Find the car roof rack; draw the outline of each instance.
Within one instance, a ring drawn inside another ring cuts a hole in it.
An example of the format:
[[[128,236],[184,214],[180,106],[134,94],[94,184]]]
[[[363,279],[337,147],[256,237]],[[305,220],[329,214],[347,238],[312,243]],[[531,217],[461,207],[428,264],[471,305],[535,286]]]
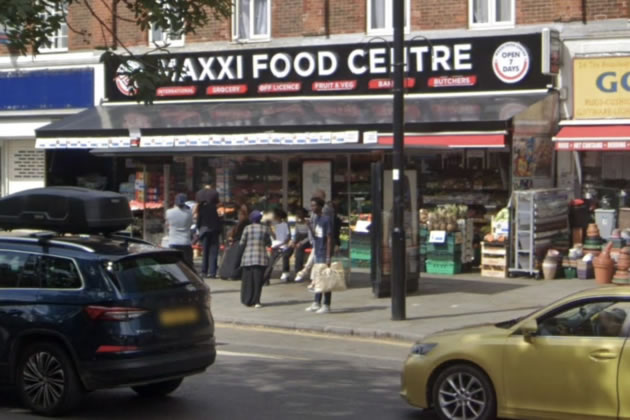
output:
[[[94,253],[96,251],[94,249],[84,245],[71,242],[67,242],[60,240],[49,239],[58,235],[50,236],[51,232],[45,232],[49,235],[32,236],[37,234],[32,234],[27,237],[5,236],[0,236],[2,241],[9,242],[21,243],[38,244],[43,245],[48,244],[63,248],[79,250],[90,253]]]

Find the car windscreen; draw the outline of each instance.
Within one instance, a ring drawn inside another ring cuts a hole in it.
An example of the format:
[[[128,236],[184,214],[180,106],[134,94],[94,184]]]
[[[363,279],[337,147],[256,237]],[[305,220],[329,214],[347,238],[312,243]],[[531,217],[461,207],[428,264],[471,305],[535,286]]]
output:
[[[184,263],[178,253],[166,253],[145,254],[129,257],[115,261],[108,261],[104,263],[104,271],[122,292],[131,293],[138,293],[163,290],[186,286],[192,284],[198,287],[202,285],[201,281],[189,266]]]

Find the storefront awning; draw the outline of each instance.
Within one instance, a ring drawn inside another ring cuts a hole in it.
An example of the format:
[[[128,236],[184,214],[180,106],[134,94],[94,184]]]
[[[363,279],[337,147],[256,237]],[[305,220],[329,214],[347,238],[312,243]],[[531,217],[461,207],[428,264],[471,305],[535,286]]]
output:
[[[364,133],[392,133],[392,98],[338,99],[179,103],[145,105],[112,105],[93,108],[37,130],[37,140],[39,148],[77,148],[126,150],[153,149],[173,150],[180,147],[193,148],[223,146],[245,150],[269,146],[273,142],[286,145],[307,146],[354,143],[365,143]],[[547,91],[504,94],[430,96],[407,98],[405,102],[406,132],[411,133],[448,133],[428,142],[428,146],[459,147],[494,147],[505,144],[501,134],[509,129],[511,119],[547,97]],[[478,133],[484,137],[461,136],[456,133]]]
[[[404,143],[406,147],[420,147],[443,148],[501,148],[505,146],[505,138],[506,132],[488,132],[484,133],[468,133],[446,134],[435,135],[421,134],[406,134]],[[382,135],[378,137],[378,144],[383,145],[393,145],[393,136],[387,135]]]
[[[628,124],[588,124],[580,125],[576,124],[566,125],[562,127],[553,139],[556,143],[556,150],[572,150],[576,151],[587,150],[611,150],[615,151],[624,150],[630,150],[630,123]]]

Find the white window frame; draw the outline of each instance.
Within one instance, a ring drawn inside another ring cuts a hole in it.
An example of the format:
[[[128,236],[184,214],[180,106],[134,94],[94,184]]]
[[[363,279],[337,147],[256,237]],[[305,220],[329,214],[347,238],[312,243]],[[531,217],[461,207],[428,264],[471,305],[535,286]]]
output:
[[[385,0],[385,28],[371,28],[372,16],[372,0],[366,0],[367,17],[366,26],[368,35],[393,35],[393,6],[392,1],[398,1],[396,0]],[[405,34],[410,32],[410,17],[411,13],[410,4],[411,0],[405,0],[405,26],[404,30]]]
[[[515,0],[504,0],[511,3],[511,15],[509,21],[496,21],[496,0],[482,0],[489,3],[489,22],[475,23],[474,20],[474,0],[468,0],[469,29],[490,29],[511,28],[515,27],[516,4]]]
[[[262,34],[254,35],[254,24],[255,0],[250,0],[249,8],[250,8],[249,30],[250,36],[247,38],[242,38],[239,33],[238,26],[239,28],[239,18],[240,14],[239,5],[239,0],[234,0],[233,6],[231,23],[232,25],[232,39],[236,42],[254,42],[267,41],[271,39],[271,18],[272,0],[268,0],[267,5],[267,34]]]
[[[51,46],[43,46],[39,47],[38,52],[41,53],[47,53],[64,52],[68,51],[69,40],[68,31],[68,27],[67,22],[63,21],[60,23],[60,27],[57,32],[48,38]],[[60,6],[64,9],[60,10],[53,7],[47,7],[47,11],[45,16],[50,16],[54,14],[65,14],[67,17],[68,10],[68,6],[65,2]],[[65,39],[65,46],[56,46],[57,42],[63,43],[63,39]]]
[[[185,35],[186,34],[182,33],[179,38],[171,38],[171,35],[167,28],[158,28],[162,31],[163,37],[162,39],[158,40],[153,39],[153,35],[154,25],[152,24],[148,31],[148,38],[150,46],[164,47],[166,46],[171,47],[183,47],[185,44]],[[164,7],[169,7],[167,3]]]

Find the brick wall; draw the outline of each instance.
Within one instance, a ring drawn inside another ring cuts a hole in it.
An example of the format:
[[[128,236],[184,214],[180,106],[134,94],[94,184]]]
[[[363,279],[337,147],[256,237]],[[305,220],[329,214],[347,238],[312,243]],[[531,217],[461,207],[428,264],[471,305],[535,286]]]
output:
[[[326,7],[330,8],[330,4],[335,0],[302,0],[302,30],[304,36],[309,36],[326,35]]]
[[[330,30],[331,34],[361,33],[366,31],[366,0],[329,0],[330,10]]]
[[[630,0],[587,0],[587,6],[586,8],[588,20],[600,20],[620,18],[630,18]]]
[[[427,30],[446,29],[463,28],[467,27],[468,21],[468,0],[411,0],[411,24],[412,30]]]
[[[272,38],[290,37],[301,36],[303,26],[302,22],[303,0],[272,0],[271,18],[272,24]]]
[[[272,38],[331,35],[366,32],[367,0],[270,0],[272,5]],[[468,0],[411,0],[411,26],[413,31],[466,28],[468,24]],[[554,22],[572,22],[581,21],[583,16],[582,0],[516,0],[516,25],[540,24]],[[112,44],[112,36],[102,29],[98,22],[82,4],[78,3],[71,6],[69,13],[69,23],[72,28],[69,32],[69,50],[85,50]],[[587,0],[586,15],[588,21],[623,18],[630,18],[630,0]],[[213,18],[210,23],[193,34],[187,36],[186,43],[226,41],[231,39],[231,18],[219,19]],[[119,19],[117,27],[118,37],[128,46],[148,46],[148,34],[140,29],[132,22]],[[114,0],[89,2],[104,22],[110,23],[112,16],[111,8]],[[133,15],[120,3],[117,11],[124,19],[133,19]],[[9,53],[5,46],[0,46],[0,55]],[[328,4],[328,19],[325,13]]]

